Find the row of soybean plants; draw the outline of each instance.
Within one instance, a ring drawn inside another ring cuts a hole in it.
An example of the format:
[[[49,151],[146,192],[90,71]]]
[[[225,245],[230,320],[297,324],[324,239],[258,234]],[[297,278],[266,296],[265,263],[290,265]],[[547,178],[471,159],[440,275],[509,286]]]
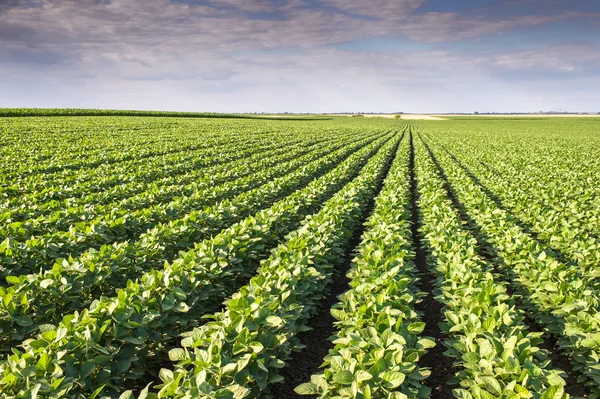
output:
[[[489,150],[485,148],[485,142],[478,148],[448,142],[446,135],[443,145],[472,176],[498,199],[502,206],[523,222],[542,240],[566,259],[577,264],[582,271],[596,277],[600,276],[595,266],[600,262],[600,243],[599,236],[600,208],[595,208],[565,199],[557,190],[540,188],[537,177],[526,170],[522,171],[514,161],[506,160],[494,161],[493,166],[489,167],[481,163],[480,159],[490,159]],[[568,184],[556,178],[554,184],[568,189]]]
[[[273,179],[278,167],[257,171],[253,178],[262,183],[259,187],[213,205],[192,212],[181,219],[156,226],[137,240],[102,246],[99,251],[92,250],[85,252],[81,257],[60,260],[44,271],[20,275],[13,273],[5,278],[10,285],[0,289],[0,329],[3,334],[2,340],[6,349],[38,329],[41,324],[59,321],[64,313],[84,308],[100,295],[114,295],[116,289],[125,287],[128,280],[137,278],[145,272],[154,269],[161,269],[164,262],[173,260],[180,251],[191,248],[198,242],[269,206],[327,172],[349,156],[363,156],[374,150],[374,147],[390,136],[386,135],[364,147],[372,138],[350,141],[337,150],[326,147],[322,149],[328,155],[318,152],[309,157],[300,157],[290,165],[282,164],[281,167],[289,169],[289,173]]]
[[[445,141],[453,135],[470,153],[477,152],[477,165],[496,175],[526,193],[530,201],[540,205],[544,211],[546,220],[559,221],[564,218],[570,226],[584,230],[571,235],[575,238],[586,231],[598,237],[600,233],[599,221],[600,207],[600,192],[594,178],[600,171],[598,144],[600,144],[592,126],[579,120],[575,120],[567,125],[556,123],[549,125],[530,122],[523,125],[533,130],[513,138],[502,130],[495,130],[495,126],[480,125],[481,133],[477,135],[459,134],[453,129],[446,134],[441,134],[439,138]]]
[[[308,147],[299,144],[268,158],[264,158],[264,153],[250,155],[246,158],[216,168],[215,173],[209,168],[205,169],[205,174],[190,186],[190,192],[178,196],[167,202],[162,202],[137,210],[123,209],[119,206],[102,208],[104,212],[95,217],[92,209],[85,206],[74,210],[74,214],[69,217],[60,212],[55,212],[48,218],[41,216],[37,219],[5,224],[0,230],[0,234],[6,237],[0,249],[2,256],[1,264],[3,269],[14,272],[15,265],[34,270],[45,265],[52,265],[55,259],[79,255],[90,248],[98,248],[104,245],[129,239],[135,239],[142,233],[159,223],[165,223],[180,219],[192,211],[229,198],[264,184],[265,180],[278,177],[300,166],[299,161],[325,155],[327,150],[334,150],[341,146],[337,141],[328,141],[316,147]],[[255,167],[257,171],[266,171],[269,175],[261,179],[250,173]],[[90,220],[73,223],[79,215],[89,216]],[[348,141],[352,136],[341,137],[341,142]],[[59,229],[65,223],[68,229]]]
[[[436,291],[435,298],[444,306],[443,330],[447,336],[444,345],[448,348],[445,354],[455,360],[454,364],[459,370],[452,382],[459,384],[453,391],[454,396],[461,398],[521,397],[550,398],[566,397],[562,372],[551,367],[548,354],[537,346],[542,342],[540,333],[528,332],[524,319],[524,312],[516,308],[514,298],[507,294],[505,284],[495,278],[493,265],[480,255],[477,239],[469,229],[449,196],[448,187],[444,180],[443,170],[438,170],[430,152],[418,135],[414,138],[415,158],[415,171],[418,183],[419,205],[424,247],[428,253],[428,265],[434,270]]]
[[[22,342],[22,350],[13,348],[13,354],[6,356],[0,366],[0,391],[7,397],[35,394],[39,397],[94,397],[96,392],[113,397],[126,388],[139,386],[141,381],[151,381],[159,374],[164,378],[165,372],[159,373],[160,365],[167,361],[168,350],[177,345],[177,340],[181,333],[202,323],[202,316],[218,310],[223,300],[248,281],[259,266],[260,260],[268,257],[270,250],[284,239],[285,235],[297,228],[304,217],[318,210],[326,200],[359,174],[364,177],[363,166],[369,171],[374,160],[381,160],[383,154],[388,154],[399,138],[396,134],[382,137],[349,156],[335,167],[325,174],[314,171],[315,179],[270,207],[233,225],[211,238],[196,244],[194,249],[160,269],[147,271],[111,296],[102,296],[85,309],[63,316],[59,323],[40,326],[40,332]],[[374,177],[369,173],[369,186]]]
[[[540,148],[527,155],[530,163],[534,158],[540,160],[537,169],[534,163],[527,165],[522,158],[510,154],[496,164],[492,157],[487,152],[483,152],[482,159],[487,159],[486,165],[500,177],[512,180],[519,183],[519,188],[527,193],[530,201],[542,204],[549,218],[563,218],[569,222],[570,227],[576,227],[583,230],[582,234],[592,233],[596,238],[600,236],[599,218],[600,208],[599,192],[595,184],[595,176],[599,172],[587,168],[588,159],[593,158],[593,154],[583,153],[576,157],[580,164],[578,168],[565,164],[564,159],[557,157],[548,162],[540,159],[546,148]],[[580,172],[573,176],[576,169]],[[569,174],[573,177],[566,178]],[[591,142],[589,146],[595,146]],[[543,168],[538,167],[543,164]]]
[[[430,338],[421,336],[424,326],[413,306],[423,296],[419,291],[410,240],[410,196],[408,172],[408,153],[403,161],[398,163],[398,169],[392,171],[380,196],[350,273],[351,289],[340,297],[341,301],[331,312],[338,321],[338,333],[333,337],[334,347],[324,361],[325,371],[296,389],[299,394],[318,395],[322,398],[428,398],[431,392],[426,385],[429,371],[419,367],[418,362],[423,353],[434,344]],[[422,144],[416,139],[414,145],[419,214],[424,246],[429,255],[428,262],[435,277],[436,297],[444,306],[443,327],[446,337],[444,344],[448,349],[445,354],[454,358],[458,372],[452,382],[460,385],[452,393],[459,398],[517,397],[564,398],[562,372],[551,368],[547,355],[535,345],[541,341],[539,333],[527,333],[522,312],[514,309],[514,302],[506,293],[506,289],[493,278],[490,266],[477,253],[477,243],[469,231],[465,229],[459,214],[450,200],[442,178]]]
[[[141,159],[162,153],[181,152],[185,149],[202,148],[204,144],[199,138],[214,140],[221,136],[225,138],[232,135],[238,136],[242,133],[267,134],[273,129],[269,124],[250,127],[249,123],[225,124],[207,120],[202,122],[190,123],[174,119],[167,120],[152,118],[34,118],[30,119],[13,118],[0,120],[0,134],[5,144],[0,150],[2,156],[1,171],[7,173],[9,177],[25,177],[32,175],[62,176],[70,170],[85,169],[105,164],[107,165]],[[135,152],[122,150],[135,148]]]
[[[186,333],[181,345],[169,351],[170,360],[177,362],[173,369],[163,368],[158,375],[163,382],[154,389],[147,387],[137,397],[186,398],[208,397],[233,398],[267,396],[271,385],[283,381],[279,373],[292,351],[302,348],[296,334],[306,330],[308,320],[317,310],[331,280],[333,269],[341,263],[350,239],[363,216],[397,150],[400,137],[395,137],[368,161],[358,176],[327,201],[319,212],[306,218],[301,227],[287,237],[286,241],[271,251],[270,257],[262,262],[254,277],[224,304],[224,309],[210,316],[207,323]],[[121,397],[133,397],[133,392],[124,392]]]
[[[211,137],[200,134],[190,139],[194,143],[190,146],[169,144],[176,149],[164,152],[159,145],[149,156],[142,156],[140,146],[131,144],[121,151],[137,154],[133,160],[108,163],[102,160],[86,168],[74,168],[69,164],[63,164],[62,171],[49,174],[19,175],[2,187],[3,196],[7,198],[2,205],[2,210],[12,207],[21,208],[37,208],[47,201],[57,202],[66,201],[72,202],[75,198],[82,197],[93,203],[117,195],[136,193],[143,185],[168,176],[175,176],[191,172],[203,166],[220,163],[240,158],[239,150],[255,148],[259,151],[262,147],[271,148],[287,140],[286,135],[268,135],[267,137],[257,134],[239,137],[230,133],[222,136]],[[215,158],[216,153],[222,153],[223,158]],[[116,193],[106,192],[108,190],[116,190]]]
[[[497,205],[479,185],[475,183],[447,152],[430,140],[435,153],[459,199],[464,205],[466,211],[479,227],[488,245],[492,247],[499,260],[499,267],[508,279],[514,290],[524,298],[522,304],[537,322],[558,338],[560,348],[572,359],[573,369],[578,376],[577,380],[590,387],[593,397],[600,395],[600,316],[600,300],[596,285],[595,278],[573,265],[559,261],[548,246],[529,235],[511,214]]]
[[[50,229],[64,228],[74,223],[90,221],[100,215],[121,212],[125,210],[136,210],[141,209],[182,196],[193,195],[199,180],[214,176],[236,166],[242,162],[237,156],[231,160],[219,161],[211,159],[209,165],[206,161],[197,163],[191,170],[175,174],[173,170],[166,171],[162,177],[154,173],[152,178],[144,179],[128,184],[118,185],[101,192],[91,192],[75,197],[70,197],[60,200],[42,200],[34,204],[30,203],[9,207],[7,203],[4,211],[0,216],[1,220],[9,220],[13,222],[22,222],[19,227],[38,233]],[[254,157],[273,157],[291,150],[286,146],[250,146],[245,143],[240,149],[246,159]],[[306,151],[318,143],[311,143],[307,146]],[[215,176],[215,182],[219,182],[219,177]],[[293,149],[293,143],[287,143]],[[247,169],[246,174],[252,173]]]
[[[59,127],[39,123],[47,129],[30,132],[19,130],[25,127],[17,124],[14,128],[28,139],[17,141],[3,153],[2,188],[20,194],[35,191],[44,184],[48,185],[73,182],[78,177],[84,181],[110,176],[110,170],[127,171],[126,166],[133,168],[142,164],[146,159],[160,162],[163,158],[195,150],[207,149],[213,143],[226,143],[228,137],[240,137],[241,132],[231,131],[220,134],[209,130],[209,126],[200,126],[188,132],[177,127],[164,126],[163,130],[139,127],[128,134],[127,127],[131,124],[125,123],[112,129],[104,124],[104,120],[98,120],[86,131],[84,122],[76,120],[69,120],[72,130],[56,131]],[[89,135],[98,138],[98,143],[88,144]],[[78,134],[80,129],[86,133]],[[22,156],[24,162],[18,162]],[[21,183],[20,187],[13,183]],[[49,144],[48,138],[53,139]],[[42,141],[36,142],[39,137]]]
[[[0,136],[4,145],[0,147],[0,182],[9,182],[14,179],[25,181],[29,179],[62,182],[73,178],[72,171],[85,172],[99,167],[98,173],[120,165],[139,165],[146,159],[185,152],[209,147],[210,142],[220,143],[225,147],[237,140],[250,136],[258,137],[276,142],[277,136],[295,137],[317,129],[328,135],[329,128],[339,130],[340,126],[327,121],[317,123],[301,122],[236,120],[228,121],[145,118],[46,118],[29,120],[15,118],[0,120]]]
[[[62,185],[63,193],[58,190],[41,190],[25,195],[8,199],[2,204],[2,212],[0,216],[2,221],[18,222],[23,228],[37,232],[44,228],[62,228],[78,221],[84,222],[93,219],[104,212],[110,213],[110,207],[125,206],[129,203],[139,207],[144,207],[144,199],[162,195],[168,200],[170,196],[183,195],[190,186],[193,190],[193,183],[204,176],[206,172],[217,173],[224,166],[251,155],[263,152],[276,154],[279,149],[275,144],[268,145],[246,141],[234,146],[233,151],[224,151],[223,159],[217,157],[213,147],[201,152],[193,151],[185,155],[186,159],[181,164],[186,166],[185,170],[179,170],[177,166],[170,164],[174,159],[168,159],[164,169],[152,160],[145,160],[142,165],[135,168],[126,167],[128,179],[133,179],[130,183],[118,184],[98,192],[97,187],[103,184],[103,179],[94,179],[82,184],[79,179],[75,186]]]
[[[111,116],[115,115],[120,116],[139,116],[162,117],[205,118],[261,118],[256,116],[245,114],[228,114],[209,112],[162,111],[126,110],[96,109],[60,108],[0,108],[0,116],[5,117],[42,116]]]
[[[17,172],[17,178],[10,178],[9,174],[1,173],[0,178],[11,180],[0,189],[0,197],[4,198],[0,204],[0,220],[18,221],[65,208],[74,208],[94,204],[101,204],[122,199],[144,192],[152,182],[157,186],[174,188],[193,182],[200,169],[238,160],[252,152],[276,150],[283,145],[304,144],[312,144],[318,137],[316,133],[280,132],[263,129],[256,132],[250,131],[242,126],[235,129],[213,132],[205,132],[206,127],[201,125],[190,133],[177,131],[168,137],[167,144],[149,145],[150,151],[145,147],[145,143],[134,142],[124,143],[118,150],[129,155],[133,159],[127,161],[121,160],[110,162],[102,158],[84,168],[66,162],[61,165],[60,172],[29,175]],[[66,144],[78,140],[68,137],[57,140]],[[58,148],[57,153],[70,152],[65,148]],[[78,153],[86,153],[82,148]],[[100,131],[102,125],[97,126]]]
[[[324,360],[324,372],[312,376],[310,381],[296,388],[297,393],[305,395],[317,395],[321,398],[428,398],[431,391],[423,383],[430,371],[420,368],[418,362],[427,349],[435,344],[430,338],[419,336],[425,327],[414,307],[423,295],[418,288],[418,281],[411,236],[410,145],[410,141],[407,134],[400,147],[380,193],[376,198],[373,212],[365,224],[365,230],[358,248],[358,253],[349,270],[350,289],[339,297],[339,301],[331,311],[336,320],[336,332],[332,339],[334,346]]]
[[[505,285],[495,280],[492,266],[479,255],[476,241],[471,232],[466,229],[458,211],[450,199],[442,176],[419,138],[414,138],[414,162],[420,223],[424,248],[428,254],[428,264],[435,279],[435,298],[443,304],[442,326],[445,336],[446,355],[455,359],[456,376],[450,382],[459,386],[453,390],[454,397],[465,398],[518,397],[553,398],[566,398],[562,371],[552,369],[547,354],[535,345],[541,342],[540,333],[528,333],[523,311],[515,309],[514,299],[507,295]],[[430,338],[421,336],[424,327],[413,307],[422,295],[419,291],[409,236],[410,232],[408,166],[390,174],[390,185],[386,184],[360,247],[359,254],[350,271],[351,290],[340,297],[341,301],[331,312],[338,320],[339,332],[333,337],[335,346],[325,360],[325,371],[296,389],[301,394],[316,394],[323,398],[384,398],[429,397],[431,390],[426,387],[429,371],[419,367],[418,362],[425,351],[434,344]]]

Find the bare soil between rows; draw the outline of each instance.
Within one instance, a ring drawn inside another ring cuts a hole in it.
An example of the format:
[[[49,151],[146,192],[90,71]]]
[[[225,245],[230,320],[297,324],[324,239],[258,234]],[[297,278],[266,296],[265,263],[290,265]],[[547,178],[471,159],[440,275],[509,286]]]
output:
[[[331,315],[330,310],[339,300],[338,296],[349,289],[349,280],[346,275],[351,265],[365,230],[364,224],[373,212],[375,205],[375,200],[381,191],[385,180],[395,159],[396,154],[385,167],[382,179],[379,181],[374,195],[366,206],[359,224],[355,230],[348,244],[342,263],[334,272],[328,294],[322,300],[318,314],[310,318],[308,325],[312,329],[297,335],[301,342],[306,347],[292,355],[292,358],[280,372],[284,379],[283,384],[276,384],[270,389],[274,398],[283,399],[298,399],[315,396],[298,395],[294,390],[298,385],[310,381],[311,375],[319,373],[324,358],[333,347],[330,337],[335,333],[335,318]],[[409,134],[405,133],[394,150],[395,155],[401,142],[408,139]]]

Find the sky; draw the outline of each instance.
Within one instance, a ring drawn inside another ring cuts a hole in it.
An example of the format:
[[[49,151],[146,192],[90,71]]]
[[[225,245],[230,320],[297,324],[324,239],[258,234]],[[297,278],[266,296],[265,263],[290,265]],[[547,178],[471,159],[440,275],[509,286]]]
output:
[[[600,112],[600,0],[231,0],[0,0],[0,107],[59,107],[229,112],[409,112],[413,113],[578,111]]]

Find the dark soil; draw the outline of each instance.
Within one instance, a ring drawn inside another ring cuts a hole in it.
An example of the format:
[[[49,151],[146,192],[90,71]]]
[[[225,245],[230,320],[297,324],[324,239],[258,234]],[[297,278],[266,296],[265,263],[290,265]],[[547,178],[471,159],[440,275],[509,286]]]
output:
[[[344,261],[335,272],[331,284],[329,294],[321,301],[319,313],[310,319],[308,325],[312,329],[297,336],[305,347],[301,352],[296,352],[280,373],[284,378],[284,384],[274,384],[271,390],[273,397],[278,399],[305,398],[310,396],[296,394],[294,388],[303,383],[310,381],[311,375],[318,373],[321,365],[333,344],[329,339],[335,333],[334,324],[335,320],[330,312],[331,307],[338,302],[338,296],[347,290],[349,281],[346,275],[355,255],[353,251],[359,243],[363,231],[362,227],[356,230],[349,244],[349,248],[344,256]]]
[[[480,187],[487,197],[493,201],[497,207],[505,211],[512,222],[516,224],[525,233],[546,246],[548,245],[548,241],[539,237],[539,234],[532,230],[530,225],[517,217],[513,216],[512,212],[506,207],[501,199],[493,192],[475,175],[450,152],[443,146],[441,146],[443,149],[453,160],[467,175],[476,185]],[[570,264],[576,267],[573,261],[570,260],[568,255],[557,249],[547,248],[546,251],[562,263]],[[488,166],[482,163],[486,167]]]
[[[499,259],[495,249],[488,238],[481,230],[475,221],[469,217],[453,190],[442,167],[438,162],[430,148],[425,144],[431,157],[437,168],[440,175],[444,181],[449,197],[458,211],[462,220],[466,223],[467,228],[472,232],[476,240],[480,256],[491,265],[498,280],[504,282],[508,295],[514,298],[517,308],[523,311],[525,325],[528,327],[528,331],[537,332],[544,332],[543,342],[537,345],[548,352],[548,357],[552,362],[552,366],[562,370],[567,374],[562,376],[566,380],[565,391],[572,397],[581,397],[588,398],[589,390],[577,382],[576,374],[573,370],[571,359],[561,353],[556,337],[547,333],[528,313],[528,306],[523,305],[524,299],[516,293],[518,289],[515,280],[511,280],[499,270],[498,264]],[[484,193],[494,201],[498,207],[504,209],[500,200],[483,185],[481,181],[456,159],[454,155],[444,148],[448,154],[468,175],[471,179],[483,189]],[[525,232],[537,240],[537,236],[521,223],[517,223]]]
[[[562,354],[556,338],[544,331],[544,329],[537,324],[534,319],[527,314],[525,309],[525,322],[529,328],[528,330],[534,332],[544,332],[543,342],[537,345],[540,348],[548,351],[548,357],[552,362],[552,367],[562,370],[567,374],[562,376],[566,380],[565,391],[572,397],[580,397],[587,398],[590,394],[588,389],[576,381],[577,379],[576,374],[573,370],[572,365],[572,360],[568,357]]]
[[[271,389],[272,397],[279,399],[297,399],[311,397],[304,395],[298,395],[294,390],[298,385],[310,381],[311,375],[318,373],[326,355],[333,348],[333,344],[329,339],[335,332],[334,319],[330,312],[333,305],[338,302],[338,296],[349,289],[349,280],[346,275],[354,257],[356,248],[360,244],[362,235],[364,231],[364,223],[373,212],[375,199],[382,188],[385,179],[393,162],[393,158],[386,166],[383,177],[379,183],[374,196],[367,205],[361,221],[348,244],[343,263],[335,270],[328,293],[321,303],[319,313],[309,319],[308,326],[312,329],[297,336],[305,347],[299,352],[294,353],[280,373],[284,378],[284,382],[280,384],[274,384]],[[401,140],[407,139],[405,135]]]
[[[427,352],[419,361],[419,366],[430,368],[431,374],[425,383],[432,389],[431,398],[436,399],[453,398],[448,382],[454,375],[452,359],[444,355],[445,349],[443,343],[444,335],[437,324],[443,319],[443,309],[440,303],[434,299],[434,277],[428,268],[426,252],[422,245],[422,236],[420,230],[421,224],[419,219],[418,194],[414,166],[414,153],[413,136],[411,131],[410,173],[412,212],[412,236],[416,254],[415,262],[420,274],[420,288],[427,295],[415,307],[422,315],[421,320],[427,324],[422,335],[432,337],[436,343],[435,348],[430,348]]]
[[[173,336],[161,344],[161,350],[157,351],[158,355],[154,358],[148,360],[146,369],[147,373],[147,377],[130,383],[123,388],[132,390],[134,392],[140,392],[150,381],[155,385],[163,384],[159,377],[160,368],[172,369],[174,365],[172,361],[167,357],[169,350],[180,347],[181,336]],[[248,283],[249,277],[239,280],[234,280],[234,292],[244,285]],[[216,309],[210,310],[210,313],[223,311],[226,307],[226,303],[224,300]],[[302,222],[297,221],[286,230],[290,231],[295,230]],[[335,166],[332,167],[315,175],[315,178],[321,177]],[[360,174],[356,171],[348,181],[350,181]],[[352,154],[365,147],[361,147],[351,151]],[[199,326],[205,320],[198,320]],[[258,260],[253,268],[258,268]],[[345,271],[340,277],[345,279]],[[319,327],[310,325],[310,327],[319,329]],[[344,280],[346,289],[348,281]],[[279,240],[284,240],[283,234]],[[334,280],[338,280],[337,276],[334,276]],[[387,139],[382,146],[389,141]],[[318,314],[315,318],[319,318]],[[325,339],[329,338],[329,334]],[[296,385],[292,386],[292,390]],[[331,197],[332,194],[326,197]],[[321,363],[323,358],[321,356]]]

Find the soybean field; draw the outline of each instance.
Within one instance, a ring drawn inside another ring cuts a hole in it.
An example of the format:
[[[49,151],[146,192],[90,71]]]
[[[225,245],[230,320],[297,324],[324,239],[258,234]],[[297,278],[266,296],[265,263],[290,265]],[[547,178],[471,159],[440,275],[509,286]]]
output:
[[[600,398],[600,118],[450,118],[432,121],[373,118],[319,117],[264,118],[207,114],[119,113],[65,111],[36,113],[14,110],[0,116],[0,399],[83,398],[139,399],[356,398],[562,399],[572,397]]]

